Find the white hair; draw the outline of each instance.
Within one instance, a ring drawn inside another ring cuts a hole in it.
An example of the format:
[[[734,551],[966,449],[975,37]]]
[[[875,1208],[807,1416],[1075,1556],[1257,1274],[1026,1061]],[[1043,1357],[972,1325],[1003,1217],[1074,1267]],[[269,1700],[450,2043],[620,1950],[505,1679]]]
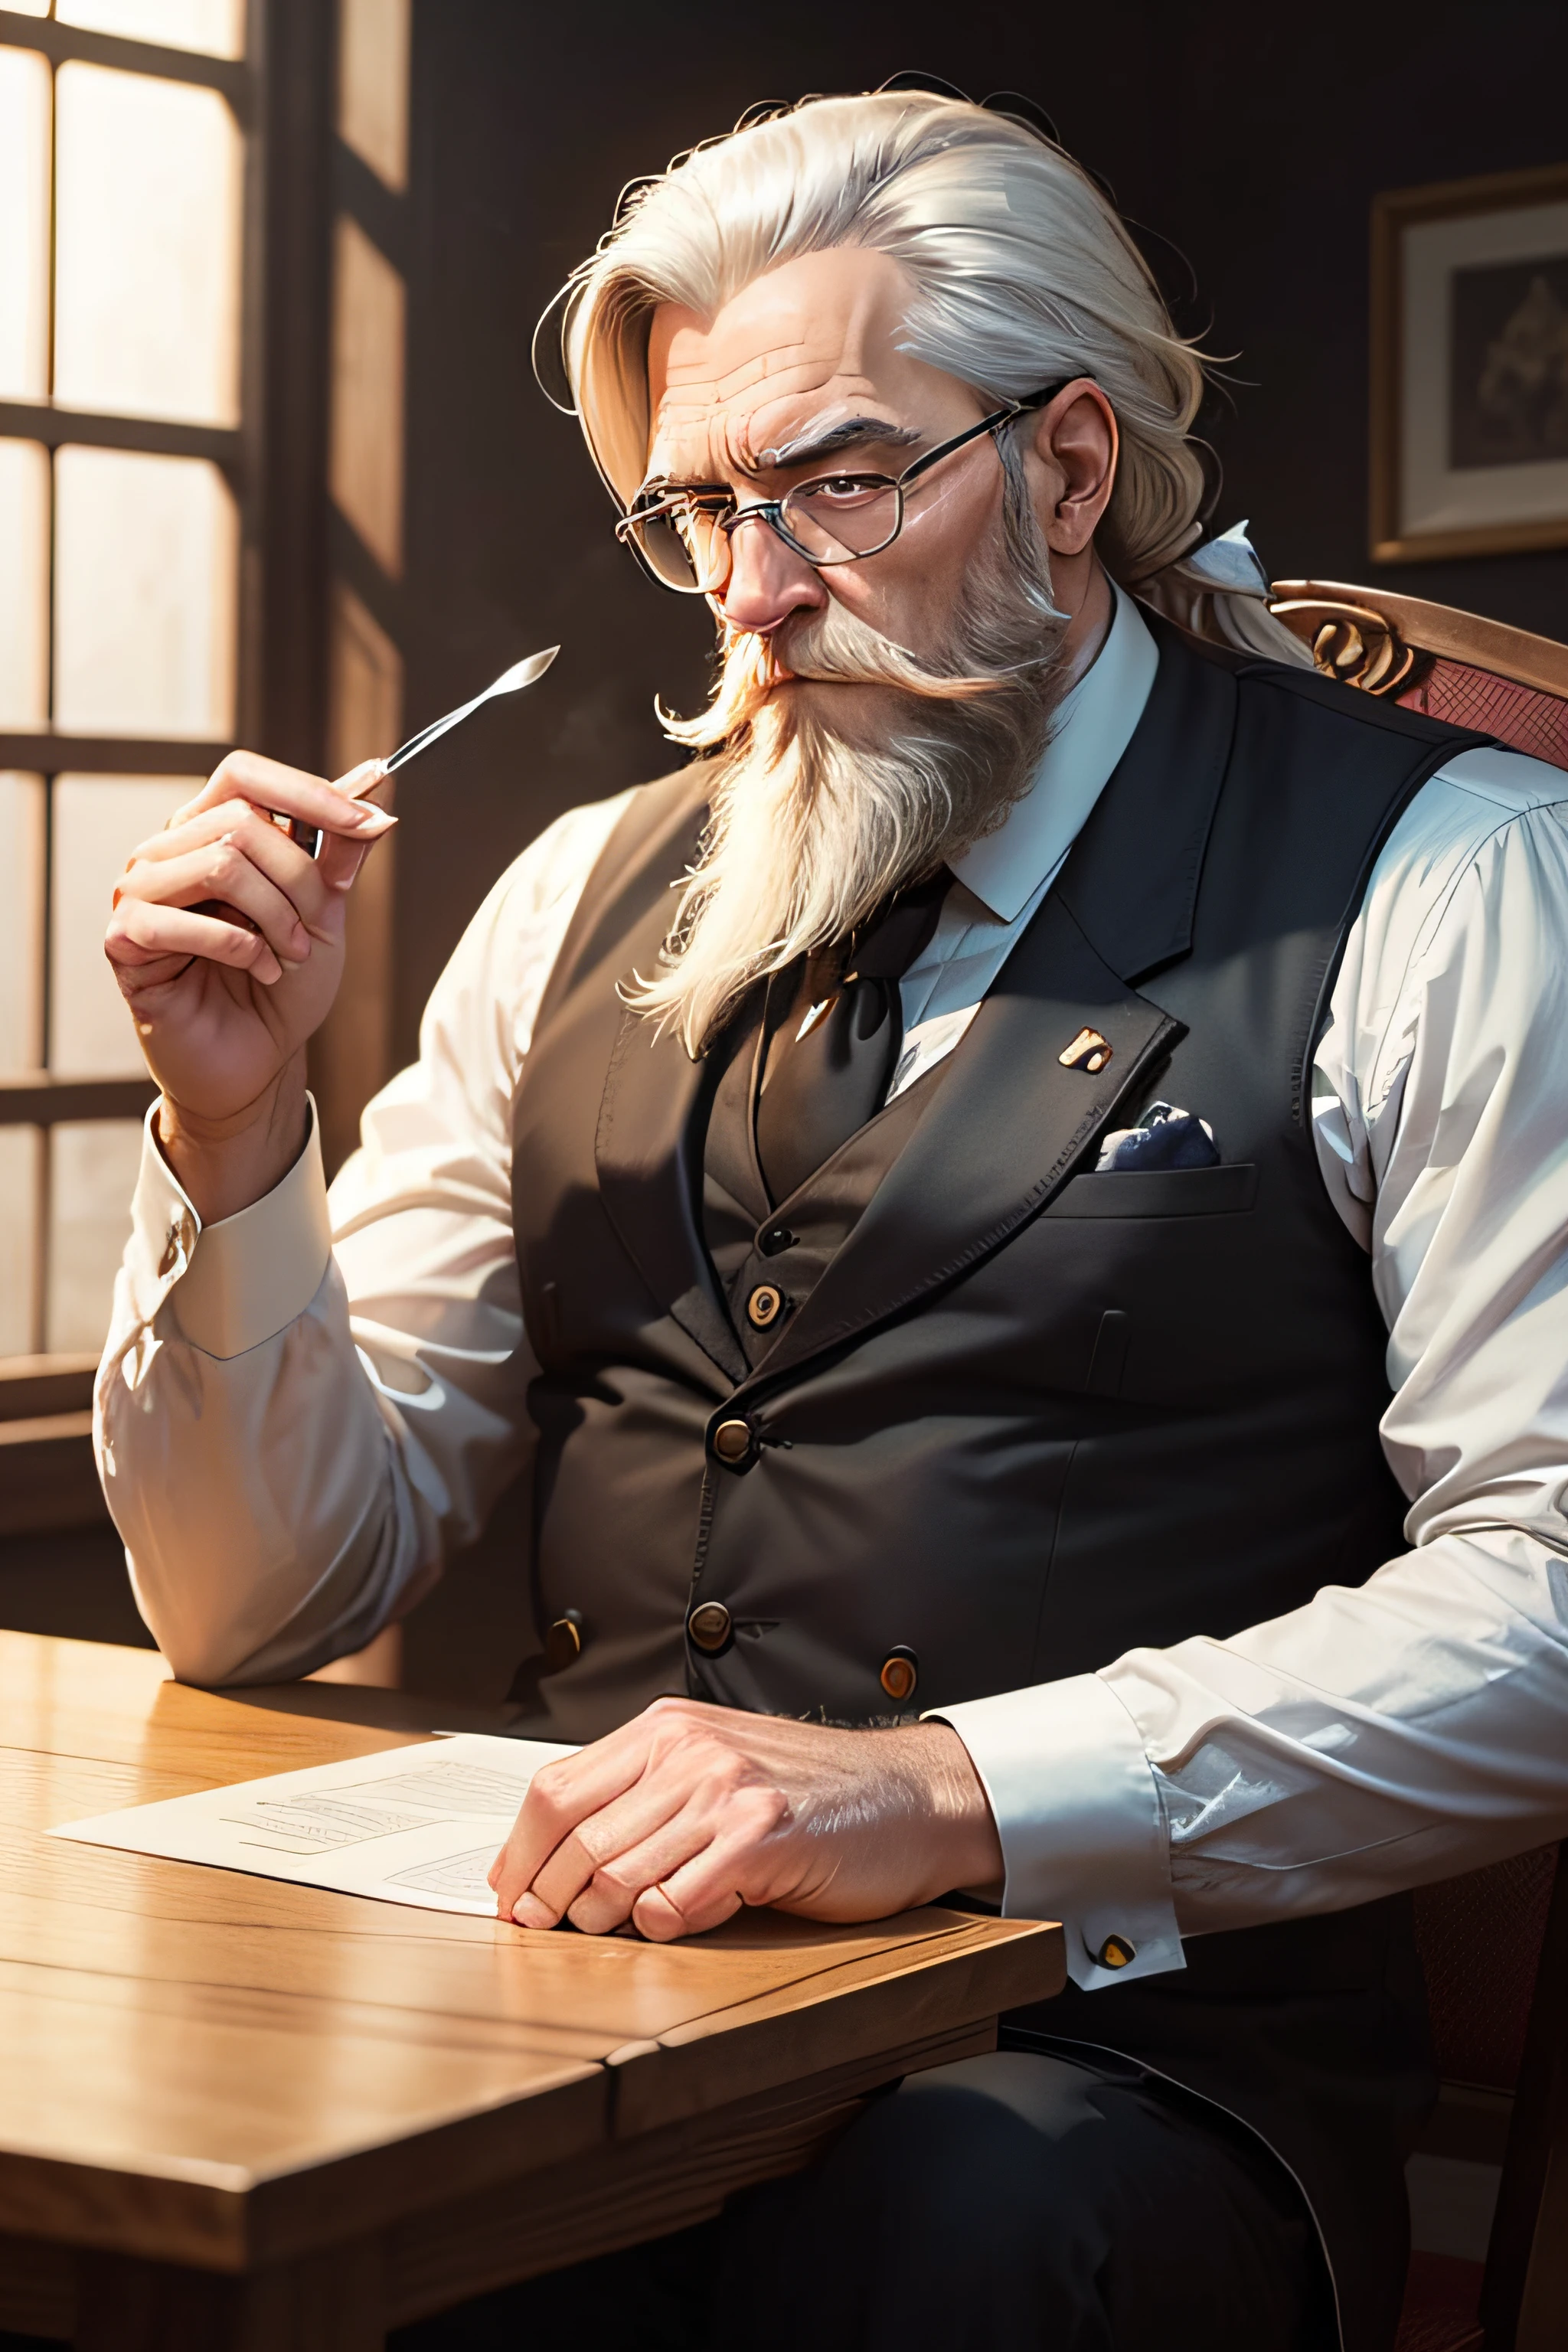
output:
[[[1068,154],[1021,121],[957,99],[906,91],[812,100],[700,146],[624,197],[616,224],[566,289],[564,355],[578,414],[595,464],[624,506],[640,486],[649,442],[647,341],[653,310],[673,302],[708,318],[759,275],[804,254],[849,246],[886,252],[905,269],[914,288],[902,348],[973,386],[990,404],[1082,375],[1100,385],[1118,418],[1121,446],[1116,485],[1096,541],[1111,574],[1130,585],[1172,564],[1199,536],[1205,477],[1190,432],[1205,388],[1201,357],[1175,330],[1150,271],[1111,205]]]

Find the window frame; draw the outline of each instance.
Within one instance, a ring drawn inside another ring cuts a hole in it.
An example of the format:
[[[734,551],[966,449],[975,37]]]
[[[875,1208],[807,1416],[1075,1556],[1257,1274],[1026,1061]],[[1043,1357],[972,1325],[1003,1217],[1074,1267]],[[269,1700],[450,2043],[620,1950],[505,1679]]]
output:
[[[245,55],[226,59],[0,9],[0,46],[41,53],[52,68],[76,61],[216,90],[231,108],[242,142],[238,424],[224,427],[58,407],[52,400],[0,399],[0,439],[41,443],[51,454],[66,444],[207,459],[224,475],[239,519],[235,738],[308,768],[321,767],[325,728],[322,613],[326,277],[321,236],[334,14],[313,0],[247,0]],[[36,1394],[39,1374],[56,1366],[86,1395],[80,1359],[44,1353],[47,1276],[49,1136],[63,1121],[141,1117],[157,1092],[150,1076],[58,1075],[43,1066],[0,1076],[0,1128],[31,1127],[43,1134],[34,1248],[39,1270],[34,1307],[33,1354],[0,1360],[0,1426]],[[48,1051],[53,786],[61,772],[138,776],[210,773],[235,744],[225,740],[57,732],[52,721],[42,730],[0,730],[0,768],[45,779],[46,834],[42,931],[45,1065]]]

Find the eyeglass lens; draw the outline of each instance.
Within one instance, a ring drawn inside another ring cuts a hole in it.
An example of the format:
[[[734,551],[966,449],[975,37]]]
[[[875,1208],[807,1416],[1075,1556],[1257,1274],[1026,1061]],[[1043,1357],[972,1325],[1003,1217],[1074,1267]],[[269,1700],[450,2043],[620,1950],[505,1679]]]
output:
[[[704,509],[672,505],[631,522],[630,533],[651,570],[664,583],[686,593],[710,593],[721,586],[729,568],[728,545],[717,525],[722,518]]]
[[[786,494],[778,509],[781,535],[811,562],[831,564],[851,561],[879,551],[896,536],[901,521],[900,488],[886,477],[838,478],[803,483]],[[734,516],[705,508],[676,504],[637,520],[633,527],[641,551],[658,577],[682,591],[715,592],[725,583],[731,567],[730,533],[724,527]]]

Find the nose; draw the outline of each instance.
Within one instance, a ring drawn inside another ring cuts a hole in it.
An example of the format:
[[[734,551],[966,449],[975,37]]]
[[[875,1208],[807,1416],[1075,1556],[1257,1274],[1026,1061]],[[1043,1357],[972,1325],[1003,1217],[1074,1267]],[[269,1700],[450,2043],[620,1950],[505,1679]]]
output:
[[[823,608],[827,595],[817,572],[782,539],[760,514],[743,519],[730,535],[731,572],[718,599],[727,624],[732,630],[768,635],[797,611]]]

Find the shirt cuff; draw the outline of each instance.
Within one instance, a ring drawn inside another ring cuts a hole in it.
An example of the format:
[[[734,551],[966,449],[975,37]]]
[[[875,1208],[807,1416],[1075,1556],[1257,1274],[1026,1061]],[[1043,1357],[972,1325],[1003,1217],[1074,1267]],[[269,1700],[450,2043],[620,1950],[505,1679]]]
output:
[[[1060,1920],[1066,1932],[1068,1971],[1086,1990],[1184,1967],[1172,1891],[1168,1843],[1157,1786],[1139,1729],[1121,1700],[1098,1676],[1089,1674],[931,1711],[962,1738],[985,1789],[999,1832],[1005,1868],[1005,1915]]]
[[[271,1192],[238,1213],[204,1227],[162,1153],[154,1129],[157,1105],[147,1115],[140,1174],[132,1206],[132,1237],[127,1261],[146,1321],[172,1292],[173,1310],[184,1337],[203,1352],[217,1359],[232,1359],[278,1335],[306,1310],[319,1289],[331,1259],[331,1237],[316,1111],[310,1099],[308,1139],[293,1166]]]

